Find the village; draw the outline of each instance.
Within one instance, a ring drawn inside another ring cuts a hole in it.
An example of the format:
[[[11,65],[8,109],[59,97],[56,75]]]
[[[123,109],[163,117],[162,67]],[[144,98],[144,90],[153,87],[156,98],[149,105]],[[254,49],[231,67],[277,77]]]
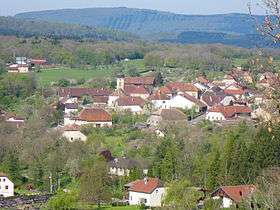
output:
[[[115,127],[112,117],[112,112],[119,114],[124,113],[132,115],[147,115],[147,121],[132,126],[162,138],[166,135],[161,125],[179,123],[194,125],[206,121],[222,126],[238,124],[242,121],[252,124],[271,120],[273,113],[269,111],[267,105],[271,103],[270,94],[280,86],[280,80],[277,74],[265,72],[254,78],[249,71],[240,67],[235,67],[221,79],[210,81],[205,75],[201,75],[191,82],[167,82],[160,73],[153,75],[130,77],[119,75],[116,79],[116,89],[112,90],[106,87],[98,88],[72,87],[61,87],[57,89],[57,101],[52,102],[50,106],[53,110],[60,108],[63,112],[63,122],[53,129],[59,132],[61,136],[71,142],[87,142],[87,135],[82,132],[83,126],[90,126],[96,129]],[[109,149],[105,148],[99,153],[107,162],[109,176],[129,177],[132,169],[139,168],[144,179],[135,180],[123,186],[127,194],[124,199],[116,201],[130,205],[144,205],[148,207],[160,207],[166,193],[167,187],[158,177],[148,177],[149,166],[145,161],[141,163],[125,156],[113,157]],[[211,193],[212,200],[221,199],[221,208],[227,208],[238,205],[241,200],[251,195],[256,188],[254,185],[239,185],[237,186],[221,186]],[[47,61],[43,59],[36,59],[17,58],[15,64],[8,65],[8,72],[12,74],[19,73],[27,74],[35,66],[41,66],[46,65]],[[0,173],[0,195],[4,197],[14,196],[14,185],[7,175]],[[25,119],[2,111],[1,115],[6,122],[19,128],[25,125]],[[203,197],[198,202],[198,206],[203,205]],[[202,191],[205,189],[197,188]]]

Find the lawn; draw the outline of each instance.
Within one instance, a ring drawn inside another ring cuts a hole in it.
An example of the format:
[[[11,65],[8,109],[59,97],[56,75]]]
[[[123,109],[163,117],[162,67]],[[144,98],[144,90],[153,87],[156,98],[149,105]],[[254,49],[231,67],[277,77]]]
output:
[[[36,73],[36,76],[38,80],[38,84],[41,86],[46,86],[51,85],[52,82],[55,82],[61,79],[73,79],[78,80],[83,79],[87,80],[93,78],[97,78],[108,77],[112,75],[112,69],[109,65],[105,67],[99,67],[91,69],[87,69],[69,68],[60,68],[48,69],[44,69],[40,72]]]
[[[123,61],[115,64],[102,66],[93,67],[88,69],[86,68],[72,68],[64,67],[48,69],[42,69],[40,72],[36,73],[36,75],[39,86],[48,86],[52,84],[54,82],[56,82],[61,79],[73,79],[78,80],[83,79],[88,80],[94,78],[107,78],[112,76],[115,68],[121,68],[126,75],[128,73],[129,68],[134,68],[141,72],[145,71],[145,68],[143,60],[131,60],[129,61]]]

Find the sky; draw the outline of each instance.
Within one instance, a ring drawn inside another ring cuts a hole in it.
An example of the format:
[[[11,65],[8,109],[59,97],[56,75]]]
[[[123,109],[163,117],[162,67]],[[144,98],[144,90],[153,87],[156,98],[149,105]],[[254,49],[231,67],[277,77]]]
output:
[[[230,13],[234,12],[243,13],[248,13],[247,3],[250,1],[258,1],[256,0],[0,0],[1,4],[0,11],[0,16],[9,16],[14,15],[18,13],[29,11],[47,10],[54,9],[77,8],[105,7],[123,7],[140,8],[151,9],[174,12],[184,14],[211,14]]]

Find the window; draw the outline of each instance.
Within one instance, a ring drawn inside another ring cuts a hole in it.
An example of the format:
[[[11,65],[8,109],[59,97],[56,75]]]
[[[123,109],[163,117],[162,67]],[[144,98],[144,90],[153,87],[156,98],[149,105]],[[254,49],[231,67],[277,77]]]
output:
[[[73,141],[73,137],[71,137],[71,141]]]
[[[147,203],[147,199],[144,199],[144,203],[146,204]]]
[[[0,181],[1,183],[1,178]]]
[[[157,193],[160,191],[156,190],[156,194]]]
[[[101,127],[101,124],[96,124],[96,127],[99,128]]]
[[[6,185],[5,188],[7,191],[9,187]]]
[[[4,182],[7,180],[4,178],[3,181]]]

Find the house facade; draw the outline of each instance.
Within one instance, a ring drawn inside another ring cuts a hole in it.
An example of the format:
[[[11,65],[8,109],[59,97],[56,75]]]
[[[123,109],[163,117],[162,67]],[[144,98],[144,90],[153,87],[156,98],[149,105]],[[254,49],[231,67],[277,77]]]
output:
[[[220,187],[214,191],[211,195],[212,199],[221,201],[220,207],[223,208],[230,208],[234,205],[237,209],[238,208],[238,204],[244,200],[244,199],[248,199],[256,189],[257,188],[253,185],[240,185],[238,186],[224,186]]]
[[[9,197],[14,196],[14,184],[4,173],[0,173],[0,197]]]
[[[84,108],[78,116],[73,116],[75,117],[69,116],[65,116],[64,119],[64,124],[65,126],[74,124],[77,125],[81,126],[82,125],[87,125],[87,124],[91,125],[95,127],[111,127],[112,125],[112,118],[110,114],[106,111],[104,109],[98,108]]]
[[[162,202],[166,193],[166,189],[164,186],[163,182],[157,178],[145,178],[141,180],[137,180],[126,185],[128,188],[129,196],[128,194],[129,205],[139,205],[144,204],[145,206],[152,207],[158,207],[162,206]]]
[[[139,97],[122,96],[117,99],[116,102],[115,108],[119,111],[129,111],[134,114],[142,114],[144,111],[145,100]]]
[[[252,111],[251,108],[250,108],[246,106],[225,106],[219,105],[209,109],[206,114],[206,120],[213,121],[220,121],[231,120],[235,119],[240,116],[250,116]]]
[[[185,94],[179,95],[179,94],[171,98],[167,105],[168,108],[173,108],[190,109],[195,109],[196,112],[199,112],[203,110],[206,110],[207,106],[199,100],[193,96],[186,93]]]
[[[80,126],[74,124],[72,125],[68,125],[63,128],[63,137],[65,137],[69,142],[80,141],[86,141],[87,138],[88,137],[84,135],[80,130]]]

